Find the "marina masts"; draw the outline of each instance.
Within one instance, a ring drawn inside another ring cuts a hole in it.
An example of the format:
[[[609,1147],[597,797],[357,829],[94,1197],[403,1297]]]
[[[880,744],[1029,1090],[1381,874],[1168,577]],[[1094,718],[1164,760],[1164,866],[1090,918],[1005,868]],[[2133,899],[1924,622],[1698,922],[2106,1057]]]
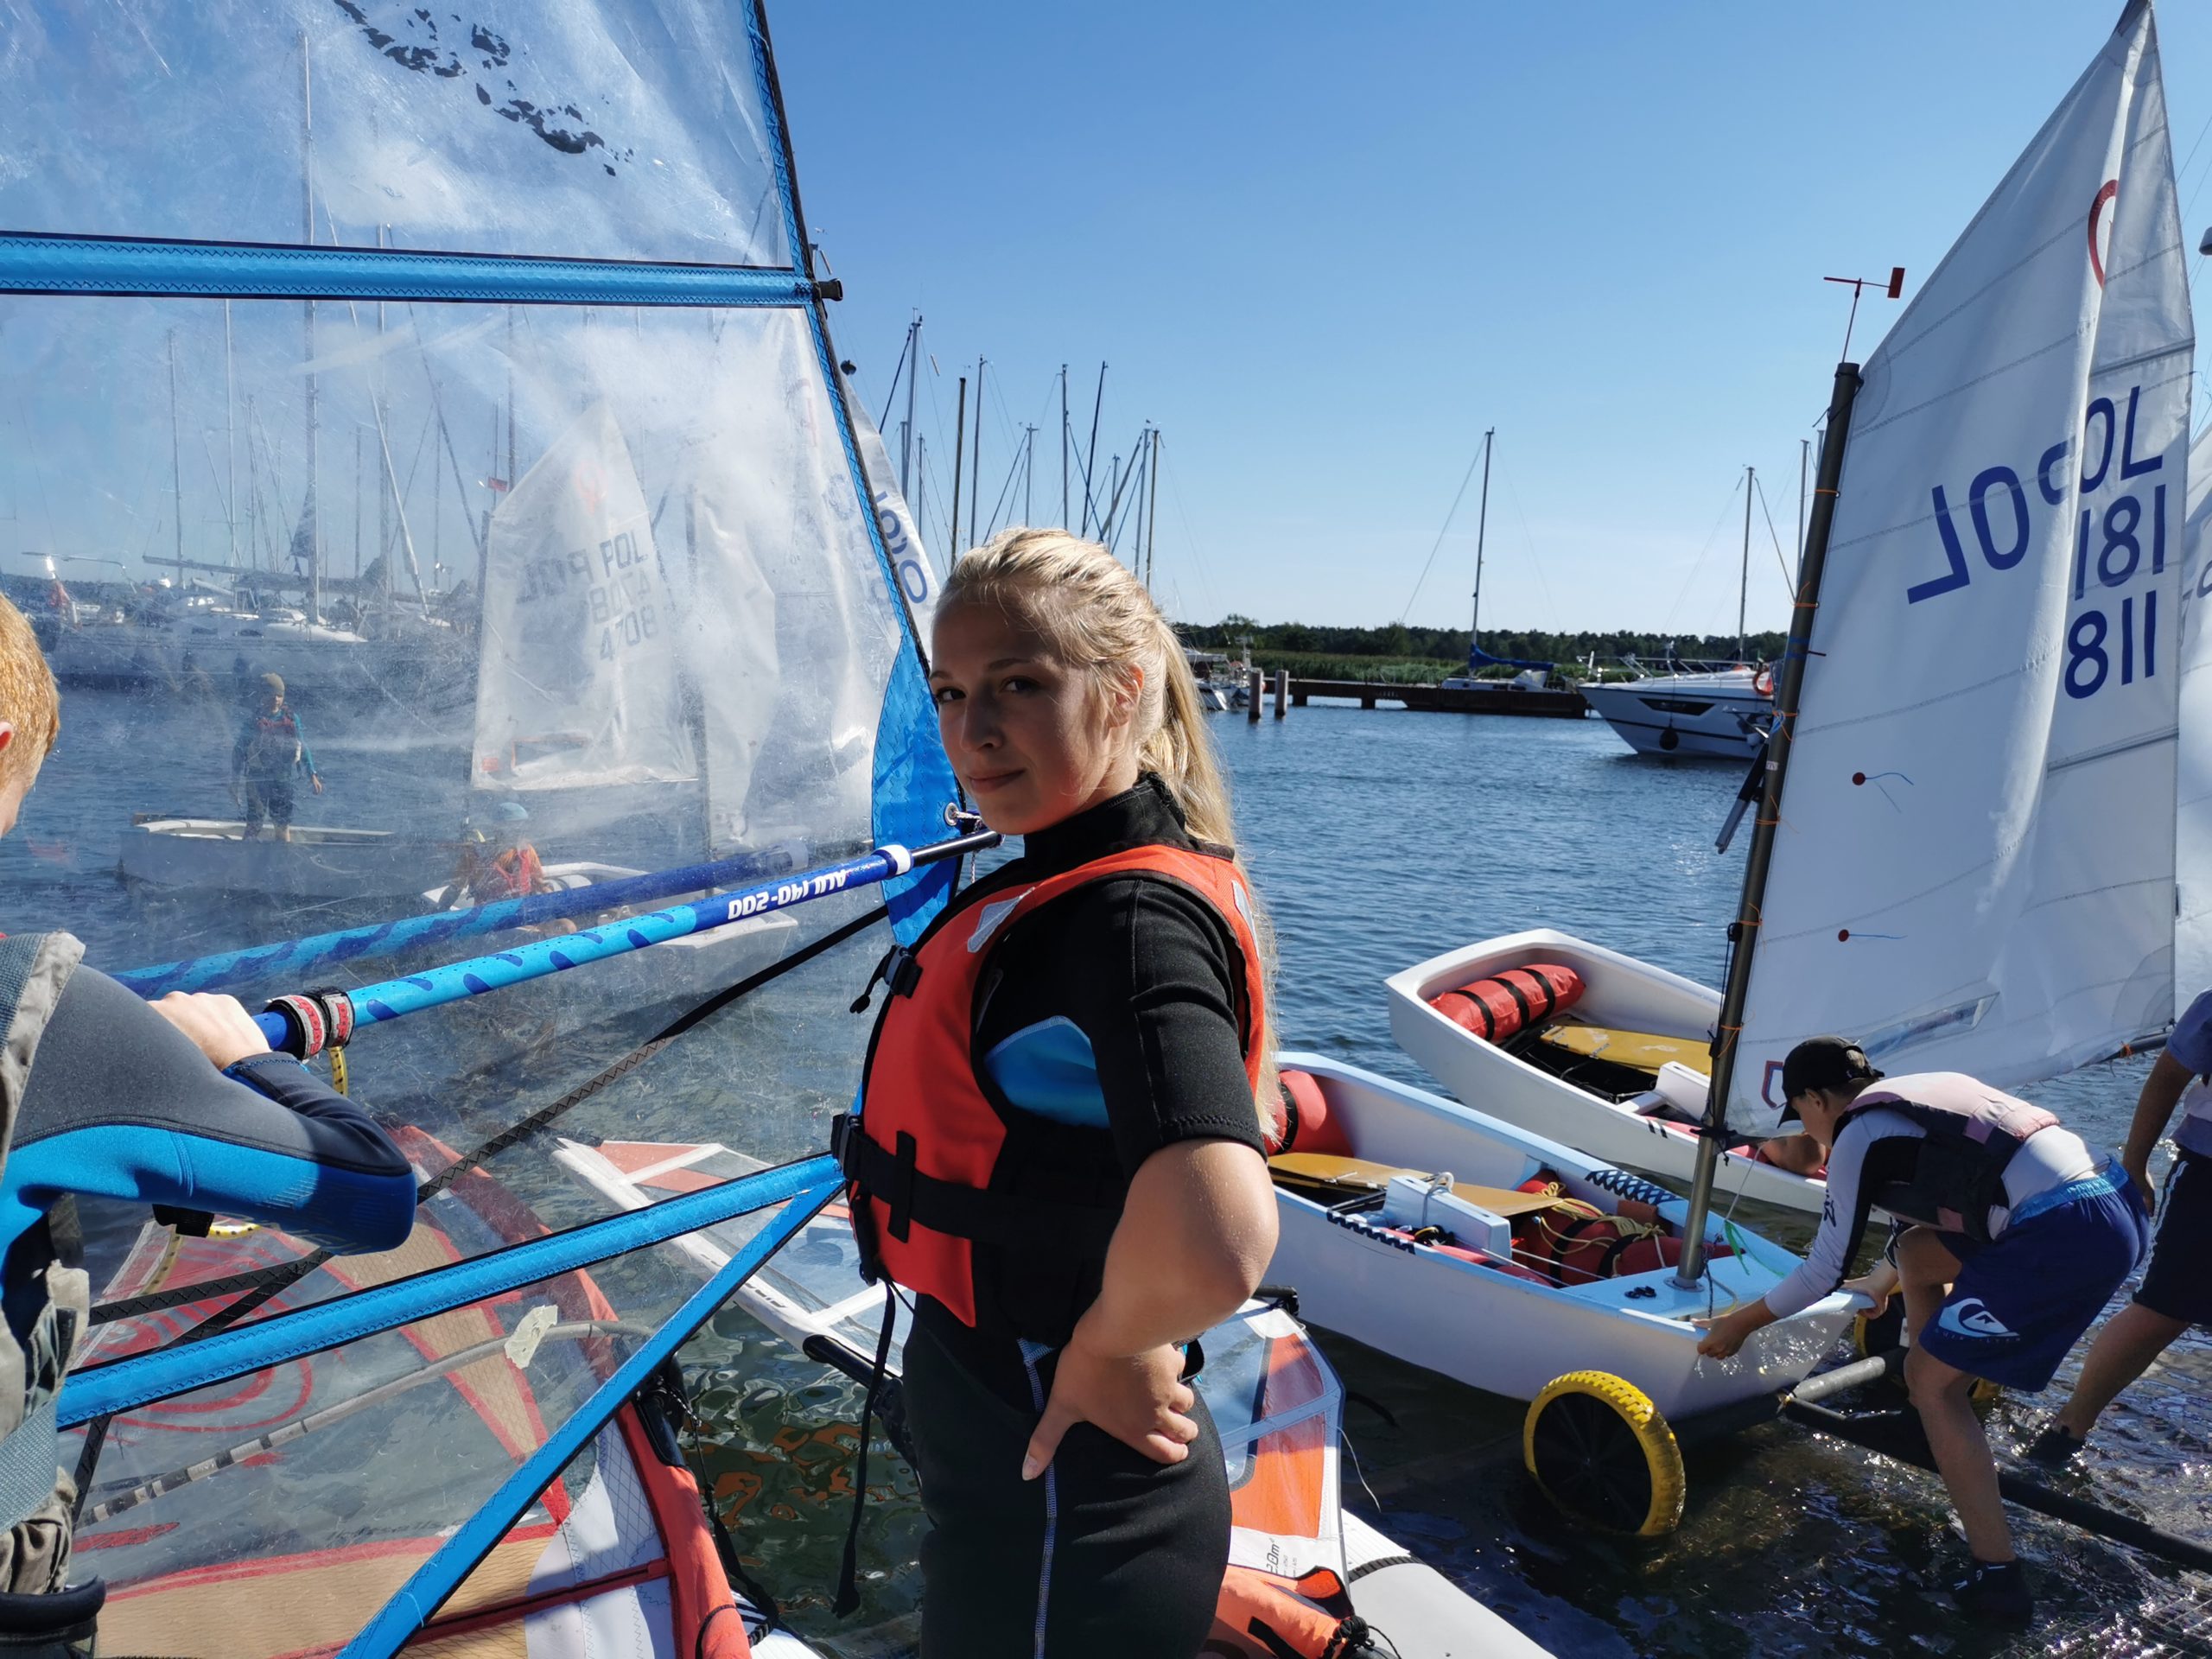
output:
[[[910,475],[914,442],[917,435],[916,419],[916,400],[921,352],[922,313],[916,311],[910,327],[907,353],[907,402],[906,419],[902,428],[900,475],[901,496],[911,499]]]
[[[1070,508],[1070,431],[1067,397],[1067,365],[1064,363],[1061,366],[1059,377],[1061,427],[1062,474],[1062,503],[1061,523],[1064,529]]]
[[[1683,1247],[1675,1284],[1694,1286],[1704,1269],[1707,1222],[1726,1124],[1726,1112],[1779,817],[1779,810],[1838,493],[1853,404],[1861,382],[1858,365],[1847,361],[1837,365],[1789,634],[1775,688],[1774,717],[1768,741],[1761,798],[1751,838],[1738,918],[1730,931],[1731,947],[1723,1001],[1713,1041],[1711,1079],[1686,1220],[1681,1228]]]
[[[1156,427],[1152,432],[1147,486],[1149,498],[1147,511],[1145,565],[1145,583],[1148,592],[1151,588],[1154,566],[1153,550],[1156,542],[1157,494],[1160,442],[1160,431]]]
[[[183,587],[185,565],[182,530],[182,510],[178,430],[175,354],[175,331],[171,327],[167,335],[168,374],[169,389],[173,484],[173,517],[175,520],[175,556],[179,589]]]
[[[973,467],[970,480],[969,518],[971,537],[982,537],[983,529],[979,513],[979,499],[982,469],[981,447],[984,417],[984,382],[985,359],[979,355],[976,381],[976,416],[974,433]]]
[[[316,488],[319,467],[315,321],[315,303],[311,298],[303,302],[305,381],[305,549],[308,563],[308,623],[321,623],[321,571],[319,508]],[[311,66],[307,33],[302,30],[300,41],[302,92],[302,194],[304,240],[315,244]]]

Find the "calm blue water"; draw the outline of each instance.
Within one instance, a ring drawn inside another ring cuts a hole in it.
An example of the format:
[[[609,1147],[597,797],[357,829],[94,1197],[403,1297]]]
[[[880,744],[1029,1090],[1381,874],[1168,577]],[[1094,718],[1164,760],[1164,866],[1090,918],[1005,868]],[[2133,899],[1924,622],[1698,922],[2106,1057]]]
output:
[[[1569,1531],[1497,1449],[1517,1439],[1522,1410],[1325,1336],[1351,1391],[1346,1430],[1365,1482],[1347,1478],[1351,1503],[1560,1655],[2150,1654],[2212,1651],[2212,1639],[2177,1637],[2193,1587],[2187,1577],[2050,1524],[2015,1516],[2024,1550],[2038,1567],[2044,1618],[2029,1638],[1987,1639],[1954,1622],[1932,1595],[1961,1551],[1933,1479],[1777,1426],[1692,1458],[1689,1511],[1671,1539],[1629,1544]],[[1531,925],[1553,925],[1713,982],[1742,864],[1711,850],[1738,769],[1631,758],[1603,725],[1313,707],[1249,726],[1241,715],[1213,717],[1252,867],[1281,938],[1278,1019],[1283,1040],[1421,1082],[1389,1039],[1383,976],[1451,945]],[[857,1390],[793,1357],[741,1317],[728,1318],[686,1351],[707,1424],[694,1449],[748,1560],[808,1637],[845,1656],[902,1653],[910,1643],[921,1518],[911,1475],[879,1442],[871,1466],[864,1612],[842,1625],[827,1608],[849,1491]],[[105,965],[130,965],[324,924],[227,905],[130,897],[111,875],[117,836],[133,809],[221,813],[229,749],[226,714],[73,694],[64,743],[16,835],[0,843],[0,928],[68,923]],[[714,1101],[734,1139],[779,1156],[804,1150],[851,1082],[861,1023],[842,1014],[867,964],[836,954],[779,988],[773,1006],[743,1012],[664,1054],[624,1100],[642,1137]],[[2193,1332],[2108,1415],[2076,1491],[2212,1541],[2212,1344]],[[369,729],[309,728],[333,790],[302,820],[445,829],[467,808],[462,734],[401,713]],[[535,1012],[505,1027],[526,1052],[464,1115],[486,1122],[617,1054],[635,1036],[625,1024],[585,1033]],[[442,1074],[435,1049],[477,1031],[426,1020],[357,1051],[362,1091],[382,1105],[428,1098]],[[2141,1077],[2141,1065],[2102,1067],[2034,1092],[2094,1139],[2119,1140]],[[682,844],[666,822],[595,830],[588,848],[540,836],[549,857],[586,853],[649,866]],[[1991,1418],[2000,1450],[2024,1442],[2060,1394],[2004,1400]],[[1738,1217],[1794,1243],[1806,1236],[1802,1219],[1744,1206]],[[534,1186],[512,1159],[502,1177]]]

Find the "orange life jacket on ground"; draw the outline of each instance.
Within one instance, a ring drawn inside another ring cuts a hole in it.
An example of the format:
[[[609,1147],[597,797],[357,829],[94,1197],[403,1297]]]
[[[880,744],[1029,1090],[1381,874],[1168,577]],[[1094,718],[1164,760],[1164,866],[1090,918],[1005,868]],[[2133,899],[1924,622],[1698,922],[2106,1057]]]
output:
[[[866,1061],[860,1114],[836,1119],[831,1141],[849,1182],[849,1198],[864,1273],[932,1296],[970,1328],[978,1325],[979,1292],[973,1244],[1103,1259],[1120,1210],[1076,1205],[1000,1176],[1008,1132],[1007,1111],[986,1088],[976,1046],[976,995],[991,950],[1021,918],[1090,881],[1135,874],[1175,883],[1206,899],[1229,927],[1242,956],[1242,1040],[1248,1078],[1256,1091],[1263,1057],[1259,1050],[1264,995],[1260,957],[1243,878],[1226,855],[1148,844],[1095,859],[1065,872],[950,910],[886,976],[891,988]]]

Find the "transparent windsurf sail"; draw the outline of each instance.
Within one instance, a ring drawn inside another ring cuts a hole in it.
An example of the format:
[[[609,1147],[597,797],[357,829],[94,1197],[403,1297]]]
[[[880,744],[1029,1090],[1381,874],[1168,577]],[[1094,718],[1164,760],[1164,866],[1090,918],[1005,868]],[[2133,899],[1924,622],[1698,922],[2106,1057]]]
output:
[[[483,1299],[407,1315],[255,1372],[194,1380],[207,1320],[252,1330],[387,1294],[436,1300],[455,1273],[625,1213],[554,1162],[560,1144],[728,1138],[771,1166],[812,1154],[849,1098],[866,1032],[849,1001],[893,932],[911,940],[949,887],[949,864],[852,887],[802,878],[874,847],[948,840],[956,794],[925,695],[917,630],[936,585],[870,440],[849,418],[806,247],[759,8],[692,0],[608,0],[430,11],[372,0],[168,0],[86,11],[0,1],[0,375],[20,393],[0,415],[0,499],[35,558],[0,554],[0,584],[30,618],[62,689],[62,734],[17,833],[0,842],[0,930],[77,933],[88,963],[141,993],[353,991],[631,918],[664,903],[782,882],[808,900],[362,1029],[344,1052],[347,1087],[408,1148],[423,1192],[414,1236],[389,1259],[320,1258],[275,1226],[181,1242],[128,1205],[84,1207],[99,1309],[88,1366],[174,1352],[169,1394],[111,1414],[86,1465],[85,1559],[165,1630],[132,1650],[226,1653],[214,1611],[244,1595],[298,1599],[302,1651],[342,1647],[411,1573],[474,1539],[499,1493],[580,1433],[567,1475],[482,1548],[486,1562],[538,1560],[607,1460],[602,1390],[689,1318],[702,1280],[675,1248],[641,1244]],[[473,1581],[427,1618],[529,1598]],[[726,1005],[641,1056],[640,1048],[716,996]],[[503,883],[533,870],[526,925]]]

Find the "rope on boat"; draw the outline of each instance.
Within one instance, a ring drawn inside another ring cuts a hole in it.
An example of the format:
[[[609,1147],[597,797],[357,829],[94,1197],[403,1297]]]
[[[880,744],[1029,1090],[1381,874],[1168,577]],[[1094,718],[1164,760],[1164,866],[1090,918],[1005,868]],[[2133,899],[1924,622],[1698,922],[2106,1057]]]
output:
[[[315,967],[383,957],[412,946],[553,921],[744,880],[780,876],[798,868],[807,857],[847,855],[867,843],[829,843],[810,849],[803,843],[789,842],[760,852],[549,893],[430,913],[118,972],[112,976],[130,989],[150,1000],[174,990],[193,990],[294,975]]]

